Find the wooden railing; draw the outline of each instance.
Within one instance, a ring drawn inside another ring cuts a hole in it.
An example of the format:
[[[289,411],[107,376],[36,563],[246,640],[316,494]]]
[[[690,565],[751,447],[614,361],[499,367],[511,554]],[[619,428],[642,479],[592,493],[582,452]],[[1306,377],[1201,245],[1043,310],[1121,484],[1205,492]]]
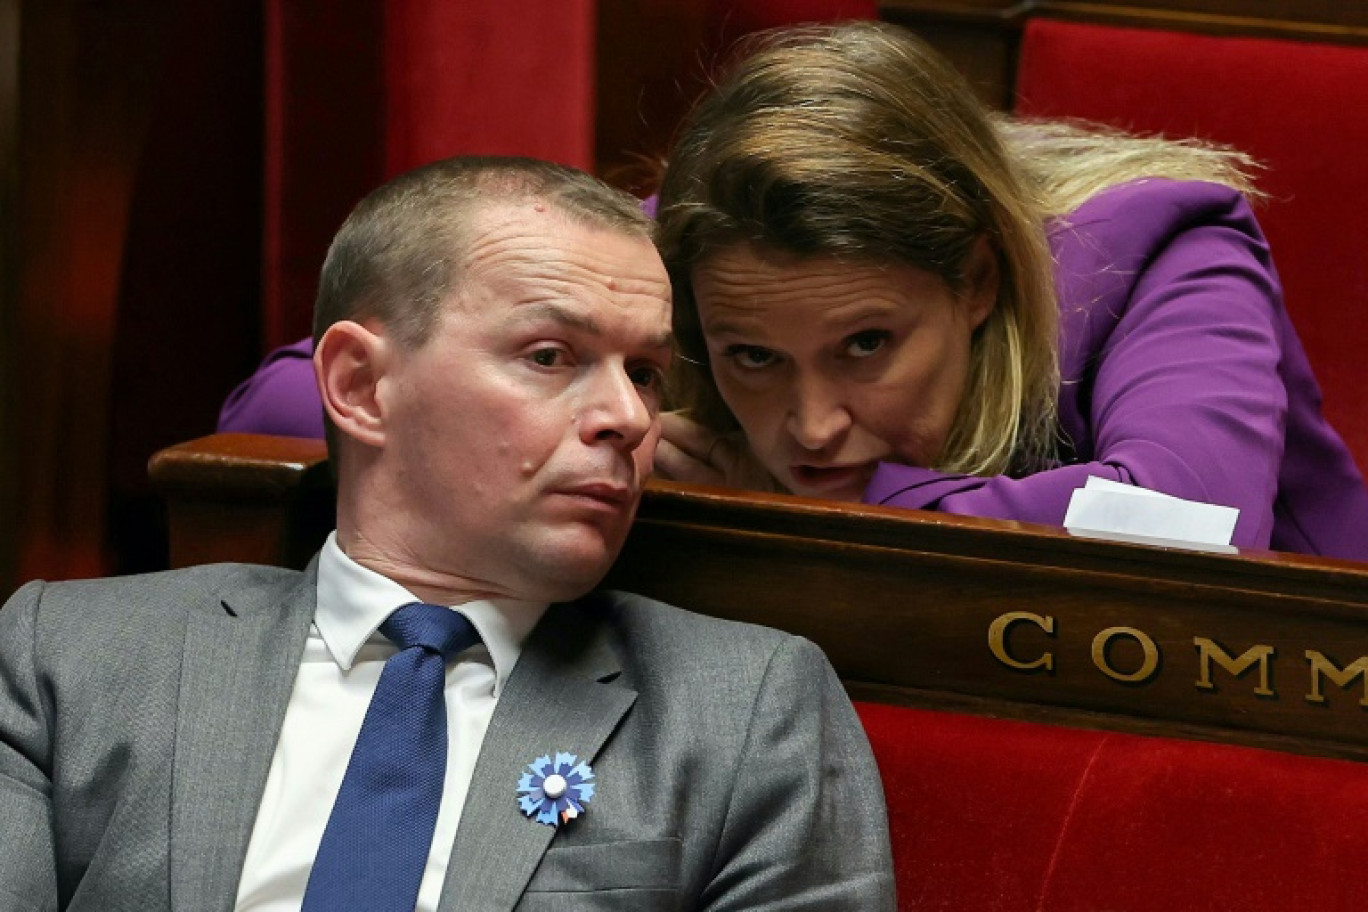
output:
[[[1021,29],[1031,18],[1049,18],[1113,25],[1156,28],[1221,35],[1241,35],[1368,45],[1368,4],[1338,0],[1086,0],[880,0],[880,19],[905,25],[922,35],[967,75],[985,101],[1000,109],[1010,109]]]
[[[638,592],[707,614],[776,626],[805,636],[822,645],[855,698],[1134,732],[1165,734],[1368,760],[1368,564],[1262,552],[1219,554],[1081,538],[1048,527],[892,509],[843,505],[776,495],[750,495],[657,481],[646,492],[633,533],[605,584]],[[321,442],[221,434],[180,445],[154,456],[151,477],[168,502],[174,566],[231,559],[302,567],[331,527],[332,484]]]

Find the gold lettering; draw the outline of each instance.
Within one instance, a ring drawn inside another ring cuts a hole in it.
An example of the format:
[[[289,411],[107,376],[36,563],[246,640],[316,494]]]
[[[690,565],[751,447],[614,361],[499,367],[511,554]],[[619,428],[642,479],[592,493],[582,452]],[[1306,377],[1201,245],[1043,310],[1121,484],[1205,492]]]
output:
[[[1324,675],[1341,688],[1347,688],[1355,677],[1363,676],[1365,688],[1365,697],[1359,701],[1359,706],[1368,707],[1368,656],[1361,657],[1342,670],[1323,654],[1314,650],[1306,650],[1305,655],[1311,667],[1311,693],[1306,696],[1306,701],[1314,703],[1323,703],[1327,701],[1321,691],[1321,676]]]
[[[1152,677],[1157,670],[1159,661],[1159,651],[1153,640],[1141,630],[1128,627],[1111,627],[1102,631],[1094,638],[1092,646],[1092,659],[1097,668],[1112,679],[1125,683],[1142,683]],[[1127,636],[1139,643],[1143,654],[1143,660],[1140,666],[1135,672],[1128,674],[1118,671],[1111,666],[1108,656],[1108,648],[1112,640],[1120,636]]]
[[[1007,650],[1006,643],[1009,628],[1020,622],[1028,622],[1038,627],[1052,637],[1054,633],[1054,618],[1050,616],[1043,616],[1028,612],[1008,612],[994,619],[988,630],[988,642],[990,650],[999,661],[1009,667],[1024,671],[1030,671],[1043,668],[1046,672],[1053,672],[1054,664],[1053,652],[1044,652],[1039,659],[1028,662],[1019,661],[1011,656]]]
[[[1205,637],[1194,637],[1193,641],[1199,653],[1200,667],[1200,676],[1195,685],[1201,689],[1215,690],[1211,675],[1211,667],[1213,658],[1226,672],[1237,678],[1246,672],[1255,662],[1259,662],[1259,685],[1254,689],[1254,693],[1261,696],[1276,696],[1270,685],[1270,660],[1276,650],[1270,645],[1256,645],[1242,653],[1238,659],[1232,658],[1220,645]]]

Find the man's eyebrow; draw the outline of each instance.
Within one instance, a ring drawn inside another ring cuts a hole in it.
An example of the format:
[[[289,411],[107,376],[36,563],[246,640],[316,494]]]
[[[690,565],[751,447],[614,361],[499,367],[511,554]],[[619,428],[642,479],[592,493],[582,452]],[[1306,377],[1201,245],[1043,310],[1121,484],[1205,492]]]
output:
[[[516,316],[519,321],[532,321],[546,319],[566,327],[577,329],[596,336],[602,335],[602,328],[592,317],[554,303],[538,303],[524,306],[517,311]]]
[[[526,305],[517,311],[517,320],[530,322],[543,319],[596,336],[603,336],[602,327],[592,317],[555,303],[544,302]],[[649,340],[647,344],[654,348],[673,348],[674,336],[672,330],[666,329]]]

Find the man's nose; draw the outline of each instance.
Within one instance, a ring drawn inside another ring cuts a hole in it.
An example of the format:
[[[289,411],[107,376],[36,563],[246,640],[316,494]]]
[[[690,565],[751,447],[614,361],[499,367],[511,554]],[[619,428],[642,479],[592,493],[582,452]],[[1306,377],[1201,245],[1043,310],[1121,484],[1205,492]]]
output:
[[[581,434],[586,443],[607,440],[619,449],[630,452],[639,446],[651,429],[654,418],[653,412],[644,399],[642,392],[622,365],[612,366],[605,365],[594,374],[590,401],[582,417]]]
[[[852,421],[838,385],[824,378],[809,375],[798,378],[792,389],[786,424],[789,432],[800,446],[807,450],[818,451],[839,440],[851,427]]]

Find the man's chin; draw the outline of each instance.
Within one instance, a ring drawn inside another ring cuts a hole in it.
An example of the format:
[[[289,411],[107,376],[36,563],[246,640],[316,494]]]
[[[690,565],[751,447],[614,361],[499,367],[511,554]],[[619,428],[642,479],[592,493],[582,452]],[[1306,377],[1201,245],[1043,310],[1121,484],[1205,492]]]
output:
[[[555,542],[542,549],[530,560],[527,569],[529,577],[535,577],[535,585],[544,591],[543,598],[552,601],[565,601],[584,595],[599,585],[608,572],[621,549],[621,541],[605,542],[601,538],[596,541]]]

